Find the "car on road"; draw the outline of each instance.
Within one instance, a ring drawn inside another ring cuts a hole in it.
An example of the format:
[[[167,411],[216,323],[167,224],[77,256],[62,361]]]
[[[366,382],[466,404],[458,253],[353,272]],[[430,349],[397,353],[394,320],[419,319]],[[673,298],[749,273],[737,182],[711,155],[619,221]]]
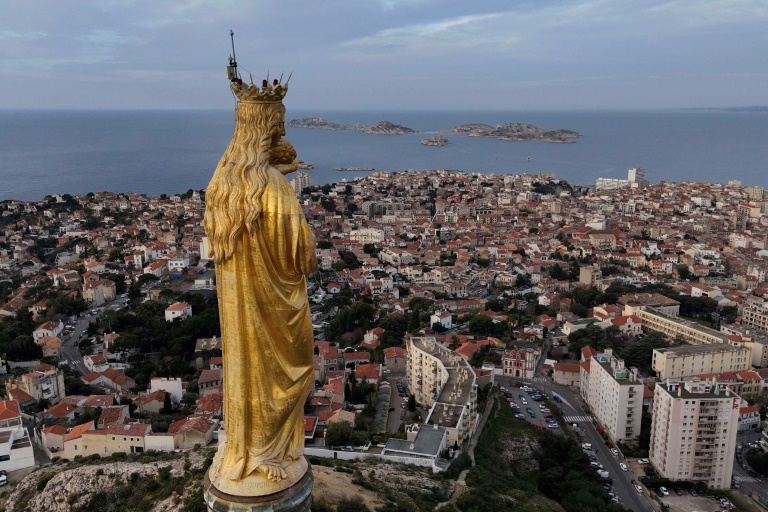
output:
[[[619,464],[622,471],[626,472],[628,471],[628,467],[625,463],[621,463]]]
[[[612,448],[611,451],[612,455],[617,458],[619,457],[619,453],[618,449],[614,448]]]
[[[641,485],[637,484],[635,484],[635,490],[636,490],[638,494],[643,494],[643,489]]]

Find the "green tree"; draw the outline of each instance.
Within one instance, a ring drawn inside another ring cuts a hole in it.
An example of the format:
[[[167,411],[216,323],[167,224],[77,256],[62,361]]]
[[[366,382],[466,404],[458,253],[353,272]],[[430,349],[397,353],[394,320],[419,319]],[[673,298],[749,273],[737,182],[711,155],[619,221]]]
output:
[[[173,410],[172,402],[170,393],[165,393],[163,409],[162,410],[163,414],[168,415],[172,414]]]
[[[468,323],[468,328],[470,333],[483,336],[488,336],[492,332],[494,328],[494,324],[492,319],[485,315],[475,315]]]
[[[353,431],[352,426],[348,421],[339,421],[328,424],[325,436],[326,446],[331,447],[340,447],[348,445]]]

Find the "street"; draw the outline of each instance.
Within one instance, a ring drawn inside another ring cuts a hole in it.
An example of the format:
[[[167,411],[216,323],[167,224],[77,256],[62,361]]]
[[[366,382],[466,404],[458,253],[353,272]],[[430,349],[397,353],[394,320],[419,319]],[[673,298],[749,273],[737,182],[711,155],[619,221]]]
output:
[[[541,376],[535,379],[524,381],[524,383],[548,394],[551,398],[557,395],[561,397],[562,403],[558,404],[561,408],[562,414],[567,424],[577,424],[581,433],[583,443],[591,443],[597,459],[613,480],[613,491],[618,495],[621,505],[632,511],[652,511],[653,509],[648,499],[648,490],[644,488],[643,496],[639,495],[631,482],[637,478],[631,471],[623,472],[618,463],[626,462],[621,455],[617,458],[612,456],[602,437],[597,431],[592,423],[591,419],[581,408],[581,398],[570,389],[554,384]],[[522,392],[517,388],[511,387],[512,383],[521,380],[507,377],[501,377],[497,380],[516,396]],[[539,413],[534,424],[542,424]],[[528,406],[522,406],[522,412],[525,416],[525,407],[530,407],[531,401]],[[568,429],[567,425],[561,425],[561,430]],[[534,405],[533,409],[538,409],[538,405]]]

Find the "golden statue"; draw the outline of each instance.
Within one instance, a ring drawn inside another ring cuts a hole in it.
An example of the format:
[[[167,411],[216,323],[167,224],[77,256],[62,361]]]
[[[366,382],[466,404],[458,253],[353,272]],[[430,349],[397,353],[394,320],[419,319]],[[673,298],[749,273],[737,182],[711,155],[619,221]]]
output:
[[[303,408],[313,381],[313,334],[309,310],[305,277],[317,269],[314,238],[291,186],[283,175],[298,169],[294,147],[281,138],[285,133],[283,99],[288,85],[263,82],[262,87],[244,84],[235,77],[231,86],[238,99],[234,134],[207,187],[204,224],[216,266],[217,289],[223,345],[223,405],[226,441],[220,445],[209,472],[210,483],[220,491],[236,496],[263,496],[287,489],[305,476],[308,466],[303,456],[304,447]]]

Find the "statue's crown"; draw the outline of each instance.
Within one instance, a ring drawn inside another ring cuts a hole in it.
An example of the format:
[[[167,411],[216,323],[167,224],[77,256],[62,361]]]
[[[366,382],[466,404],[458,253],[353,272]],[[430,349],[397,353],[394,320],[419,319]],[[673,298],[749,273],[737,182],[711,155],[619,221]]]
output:
[[[238,79],[232,81],[231,88],[234,93],[241,102],[281,102],[287,93],[288,89],[288,83],[282,84],[275,78],[271,85],[268,80],[263,80],[261,87],[254,84],[247,84]]]

